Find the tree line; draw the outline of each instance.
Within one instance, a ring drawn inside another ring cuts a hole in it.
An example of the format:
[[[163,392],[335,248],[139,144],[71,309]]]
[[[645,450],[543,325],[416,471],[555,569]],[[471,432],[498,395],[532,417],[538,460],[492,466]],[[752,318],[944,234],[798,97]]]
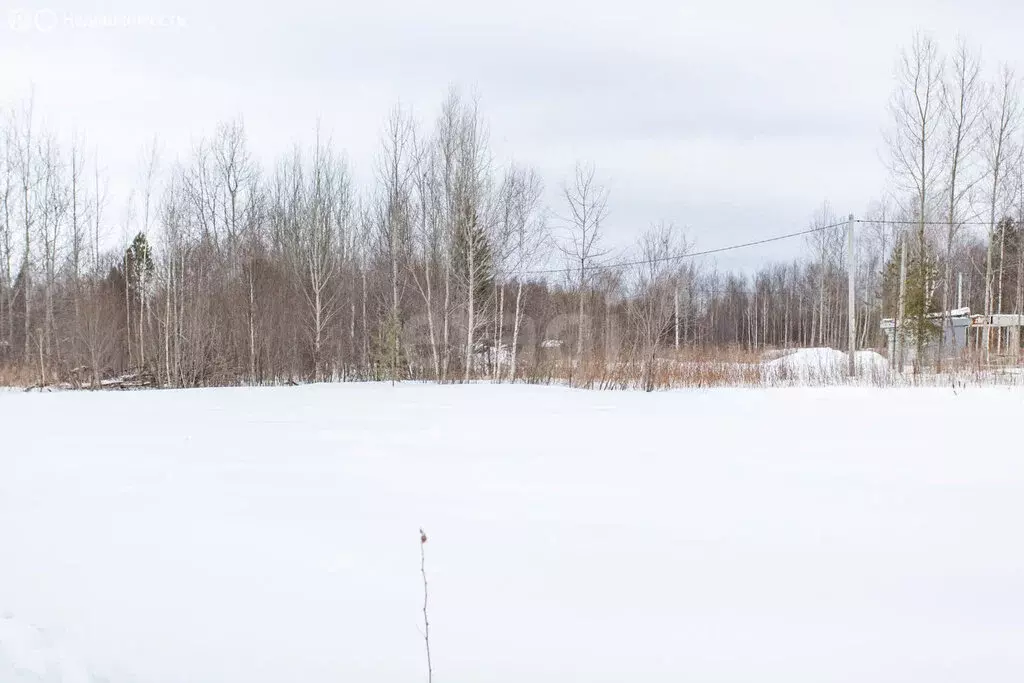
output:
[[[744,351],[811,346],[845,347],[847,332],[846,280],[850,268],[857,273],[857,342],[863,348],[881,347],[880,319],[897,317],[922,348],[934,320],[928,313],[950,310],[958,301],[978,312],[1021,312],[1024,304],[1024,166],[1018,79],[1007,66],[987,81],[979,55],[962,43],[947,57],[923,34],[899,58],[886,142],[891,170],[889,185],[856,225],[858,251],[852,264],[845,248],[846,222],[825,202],[814,215],[801,257],[747,271],[726,272],[693,255],[693,240],[670,222],[653,222],[626,254],[609,250],[606,229],[609,192],[594,164],[580,163],[560,184],[558,205],[545,206],[543,180],[534,169],[494,157],[479,102],[453,91],[444,98],[430,126],[422,126],[400,107],[383,124],[371,187],[358,191],[341,148],[318,130],[310,147],[296,148],[268,166],[253,156],[242,119],[222,123],[175,164],[162,164],[155,144],[146,152],[140,179],[116,227],[98,166],[99,150],[88,156],[80,140],[65,144],[38,124],[31,100],[6,112],[0,132],[0,365],[9,381],[93,385],[125,375],[145,375],[161,386],[197,386],[342,379],[534,380],[600,366],[648,375],[660,360],[727,347]],[[131,239],[113,249],[106,236],[118,228]]]

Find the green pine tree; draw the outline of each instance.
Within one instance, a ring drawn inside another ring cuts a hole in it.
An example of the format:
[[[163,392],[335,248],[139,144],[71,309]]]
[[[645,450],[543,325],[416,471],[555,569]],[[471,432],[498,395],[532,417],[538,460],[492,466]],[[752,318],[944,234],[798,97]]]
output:
[[[916,249],[908,249],[905,291],[905,310],[903,323],[908,347],[913,346],[919,332],[924,335],[924,344],[938,340],[941,333],[941,320],[927,316],[941,311],[940,268],[933,254],[928,252],[926,262],[922,265]],[[900,245],[897,241],[883,273],[883,310],[887,317],[896,318],[898,314],[899,297]],[[924,277],[926,284],[924,295],[917,283],[920,282],[922,266],[925,270]],[[918,330],[921,312],[925,313],[923,329]]]
[[[492,247],[485,229],[479,222],[476,210],[467,202],[462,212],[462,219],[458,221],[453,239],[453,270],[466,285],[472,281],[474,304],[479,309],[493,290],[495,277]]]
[[[125,254],[126,279],[128,288],[132,291],[136,292],[148,282],[154,270],[154,264],[150,247],[146,235],[140,232],[136,236]]]

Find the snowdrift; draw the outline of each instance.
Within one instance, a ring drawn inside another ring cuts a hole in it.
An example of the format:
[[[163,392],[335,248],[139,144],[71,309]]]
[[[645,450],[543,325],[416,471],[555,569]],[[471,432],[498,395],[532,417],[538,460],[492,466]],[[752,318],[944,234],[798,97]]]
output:
[[[830,384],[842,381],[848,374],[848,354],[831,348],[809,348],[796,350],[780,357],[763,363],[766,380],[778,382],[788,381],[807,384]],[[888,360],[876,351],[864,350],[855,353],[856,372],[859,378],[878,381],[886,378],[890,372]]]

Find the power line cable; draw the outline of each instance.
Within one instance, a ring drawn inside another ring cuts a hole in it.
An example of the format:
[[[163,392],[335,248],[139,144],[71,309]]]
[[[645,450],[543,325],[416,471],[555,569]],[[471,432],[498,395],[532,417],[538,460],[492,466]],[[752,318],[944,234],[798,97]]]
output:
[[[595,271],[680,260],[716,254],[775,242],[816,233],[848,225],[848,220],[836,223],[754,241],[706,250],[650,259],[608,263],[600,263],[589,266],[587,271]],[[527,271],[521,275],[540,275],[577,272],[575,267],[556,268]]]
[[[849,225],[846,220],[840,222],[754,241],[706,250],[651,259],[643,259],[630,261],[594,264],[588,267],[588,271],[599,271],[617,268],[681,260],[716,254],[786,240]],[[885,220],[855,219],[855,223],[861,224],[888,225],[922,225],[921,221],[907,220]],[[924,221],[925,226],[948,226],[952,224],[960,226],[991,226],[988,221]],[[520,275],[544,275],[576,272],[576,266],[525,271]]]
[[[886,225],[912,225],[917,226],[922,224],[921,221],[911,220],[884,220],[856,219],[855,223],[865,224]],[[989,226],[990,222],[984,221],[924,221],[924,225],[929,226],[947,226],[951,225],[964,226]]]

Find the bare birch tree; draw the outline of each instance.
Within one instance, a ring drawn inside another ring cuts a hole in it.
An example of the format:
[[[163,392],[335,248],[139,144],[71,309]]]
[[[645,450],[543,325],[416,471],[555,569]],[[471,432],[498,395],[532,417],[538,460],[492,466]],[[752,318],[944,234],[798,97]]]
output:
[[[595,261],[609,253],[602,245],[604,219],[607,215],[608,190],[597,182],[595,168],[592,164],[576,163],[573,179],[563,187],[563,195],[568,211],[565,228],[566,234],[559,248],[572,265],[575,277],[574,285],[578,298],[578,316],[576,354],[577,362],[581,361],[586,337],[585,324],[585,304],[590,273]]]
[[[635,291],[632,298],[632,310],[642,368],[644,390],[653,391],[655,382],[657,348],[671,328],[674,314],[677,285],[682,265],[680,261],[689,249],[685,239],[672,224],[660,223],[642,234],[639,241],[639,257],[635,277]]]
[[[51,361],[57,357],[55,346],[55,294],[58,265],[63,256],[65,220],[69,205],[69,194],[63,175],[63,164],[58,147],[51,134],[40,135],[36,158],[38,183],[37,202],[37,226],[43,274],[43,324],[38,342],[39,349],[41,381],[46,382],[46,374],[43,364],[43,357]]]
[[[21,227],[23,236],[21,273],[20,277],[23,302],[23,331],[24,337],[23,354],[24,364],[29,365],[32,355],[31,339],[32,335],[32,235],[35,224],[35,200],[34,196],[37,172],[34,154],[34,100],[31,96],[21,109],[19,120],[14,125],[14,145],[16,150],[17,168],[21,207]]]
[[[83,295],[82,288],[84,258],[86,254],[88,210],[89,203],[84,181],[84,158],[80,142],[76,135],[72,141],[69,153],[69,200],[70,220],[68,237],[70,253],[70,274],[72,281],[72,291],[74,314],[74,326],[76,330],[82,323],[82,315],[81,308]]]
[[[14,341],[14,286],[13,277],[15,213],[15,179],[16,171],[15,158],[13,120],[5,116],[2,122],[3,128],[0,132],[0,360],[13,353]]]
[[[245,305],[245,339],[249,381],[255,383],[257,379],[257,259],[261,249],[265,209],[259,187],[259,177],[248,148],[244,124],[240,118],[220,125],[217,130],[213,150],[217,171],[226,194],[223,220],[227,238],[229,267],[232,271],[236,266],[240,271],[237,278]]]
[[[451,100],[454,130],[449,132],[452,137],[453,166],[450,172],[450,187],[446,188],[446,204],[450,202],[452,291],[445,295],[458,298],[465,315],[465,329],[463,381],[470,380],[477,356],[477,332],[486,326],[487,303],[492,295],[495,276],[494,209],[492,179],[492,164],[488,143],[488,132],[479,111],[476,98],[463,103],[456,97]]]
[[[824,201],[812,218],[810,229],[814,231],[807,235],[806,241],[814,256],[818,277],[818,311],[816,328],[812,319],[812,337],[817,339],[816,344],[820,347],[826,346],[831,340],[827,340],[828,326],[826,322],[826,286],[829,281],[829,272],[836,266],[842,250],[843,238],[841,233],[832,227],[837,225],[838,219],[829,201]]]
[[[961,40],[952,56],[942,88],[942,106],[943,126],[946,138],[946,224],[944,266],[942,289],[943,327],[949,328],[950,294],[954,245],[964,222],[969,216],[972,193],[981,178],[975,163],[984,106],[980,58]],[[942,347],[937,358],[940,370],[944,353],[946,332],[944,328]]]
[[[377,171],[379,191],[375,216],[378,250],[386,263],[389,273],[389,293],[386,318],[382,331],[382,354],[387,363],[390,380],[396,380],[401,362],[402,320],[401,302],[405,287],[414,207],[411,194],[415,177],[414,123],[409,115],[397,106],[389,116],[382,139]]]
[[[985,316],[991,316],[994,311],[994,291],[993,252],[997,221],[1007,202],[1006,181],[1006,167],[1015,135],[1021,123],[1020,84],[1014,72],[1005,65],[1001,71],[999,80],[992,90],[989,105],[985,113],[985,160],[989,183],[988,206],[989,210],[988,243],[986,258],[985,287]],[[987,325],[984,329],[984,353],[986,361],[990,360],[990,343],[989,332],[991,328]]]
[[[516,289],[513,312],[513,327],[508,359],[508,377],[511,382],[516,378],[518,351],[523,320],[523,292],[530,269],[541,263],[550,244],[550,236],[545,218],[540,209],[542,186],[539,176],[532,170],[512,166],[507,170],[501,191],[502,200],[511,250],[509,273],[514,280]]]
[[[915,286],[922,303],[917,313],[915,342],[916,346],[915,373],[919,369],[924,354],[927,275],[927,243],[925,231],[929,213],[929,206],[943,170],[940,128],[942,117],[942,82],[943,64],[936,45],[930,37],[919,33],[914,37],[911,47],[901,55],[896,74],[897,83],[890,105],[893,126],[887,137],[895,179],[902,188],[912,193],[915,203],[914,217],[917,223],[918,275]]]
[[[339,276],[340,236],[347,229],[352,218],[352,202],[349,176],[345,165],[335,154],[329,142],[324,145],[318,130],[310,167],[308,185],[302,191],[301,202],[291,210],[300,209],[291,219],[293,257],[302,295],[306,305],[306,327],[312,365],[312,377],[319,381],[325,379],[325,349],[329,330],[340,310],[337,292]],[[293,169],[296,178],[290,182],[299,185],[302,177],[298,169]]]

